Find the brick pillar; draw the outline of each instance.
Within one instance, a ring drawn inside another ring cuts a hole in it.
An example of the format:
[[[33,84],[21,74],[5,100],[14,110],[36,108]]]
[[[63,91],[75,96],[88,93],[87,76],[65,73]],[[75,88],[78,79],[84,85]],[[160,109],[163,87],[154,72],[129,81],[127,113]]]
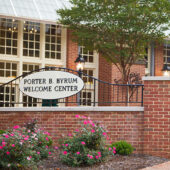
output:
[[[143,78],[144,82],[144,132],[144,153],[147,154],[153,155],[170,158],[170,77],[145,77]]]
[[[73,42],[72,39],[72,31],[68,29],[67,32],[67,58],[66,62],[67,60],[66,64],[67,68],[69,68],[75,70],[76,70],[76,65],[75,61],[78,56],[78,47],[77,43]],[[67,99],[65,99],[69,102],[73,102],[72,101],[76,102],[77,96],[78,95],[73,95],[75,96],[70,97]],[[67,106],[77,106],[77,104],[75,103],[68,103]],[[75,72],[72,73],[75,74]]]
[[[67,65],[66,63],[67,68],[69,68],[75,70],[76,70],[76,66],[75,61],[78,56],[78,47],[77,43],[73,42],[72,39],[72,31],[68,29],[67,34]]]

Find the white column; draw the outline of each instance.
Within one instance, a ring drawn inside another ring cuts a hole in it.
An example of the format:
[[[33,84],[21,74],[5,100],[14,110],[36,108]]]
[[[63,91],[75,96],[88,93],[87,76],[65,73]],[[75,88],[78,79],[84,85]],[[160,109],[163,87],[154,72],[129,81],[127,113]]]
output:
[[[63,67],[67,68],[66,67],[67,57],[67,28],[62,28],[61,41],[61,57],[63,65]]]
[[[23,67],[23,26],[24,24],[22,20],[19,21],[18,30],[18,56],[19,60],[18,67],[18,76],[22,75]],[[19,86],[17,90],[18,93],[16,97],[19,96],[19,102],[22,102],[23,100],[23,95],[21,91],[19,90]],[[22,107],[23,107],[23,104],[20,104],[17,106]]]
[[[46,24],[42,23],[40,25],[40,58],[41,62],[40,67],[43,68],[45,67],[45,25]]]

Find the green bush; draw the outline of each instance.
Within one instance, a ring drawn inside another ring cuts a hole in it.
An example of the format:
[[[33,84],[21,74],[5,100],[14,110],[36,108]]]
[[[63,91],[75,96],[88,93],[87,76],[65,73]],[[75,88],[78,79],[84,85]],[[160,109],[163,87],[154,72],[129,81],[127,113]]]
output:
[[[130,144],[125,141],[119,141],[114,143],[110,146],[113,147],[117,148],[116,149],[116,153],[122,155],[130,155],[133,151],[134,148],[133,148],[131,144]]]
[[[33,132],[29,128],[21,127],[17,125],[11,129],[0,135],[0,168],[5,169],[7,168],[12,169],[17,169],[21,168],[23,169],[29,167],[36,168],[37,164],[43,159],[48,157],[49,154],[51,154],[51,149],[49,146],[51,145],[52,141],[50,137],[48,132],[44,132],[41,130],[35,127]]]
[[[61,148],[62,148],[62,152],[60,155],[61,161],[66,164],[70,166],[76,167],[92,165],[105,160],[108,155],[110,154],[114,155],[113,150],[109,148],[109,151],[106,145],[106,141],[107,135],[103,127],[102,127],[98,124],[96,124],[91,120],[83,116],[81,117],[78,115],[76,115],[77,119],[78,117],[81,122],[81,127],[80,129],[76,129],[74,133],[73,134],[69,134],[69,136],[64,138],[62,141]]]

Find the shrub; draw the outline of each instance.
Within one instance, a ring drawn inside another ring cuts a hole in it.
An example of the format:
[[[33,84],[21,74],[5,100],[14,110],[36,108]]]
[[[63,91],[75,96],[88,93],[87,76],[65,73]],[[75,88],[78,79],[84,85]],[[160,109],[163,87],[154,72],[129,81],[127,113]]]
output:
[[[113,150],[106,147],[106,141],[107,135],[103,127],[89,119],[83,116],[81,117],[78,115],[76,115],[77,119],[78,117],[81,122],[81,127],[80,129],[76,129],[74,133],[72,134],[68,134],[68,137],[66,137],[62,140],[61,149],[62,147],[62,152],[60,155],[61,161],[66,164],[70,166],[76,167],[79,166],[85,166],[92,165],[96,163],[104,161],[109,154],[110,154],[114,155]]]
[[[110,146],[113,147],[117,148],[116,149],[116,153],[122,155],[128,155],[132,153],[133,152],[133,148],[131,144],[130,144],[125,141],[119,141],[114,143]]]
[[[51,144],[51,139],[48,132],[44,132],[39,129],[35,129],[35,131],[33,132],[27,128],[23,127],[22,128],[17,125],[10,130],[8,130],[4,133],[0,135],[0,167],[4,169],[7,168],[14,169],[18,169],[19,167],[24,168],[32,166],[32,167],[36,167],[38,162],[45,158],[47,158],[50,153],[51,155],[51,150],[49,147]]]

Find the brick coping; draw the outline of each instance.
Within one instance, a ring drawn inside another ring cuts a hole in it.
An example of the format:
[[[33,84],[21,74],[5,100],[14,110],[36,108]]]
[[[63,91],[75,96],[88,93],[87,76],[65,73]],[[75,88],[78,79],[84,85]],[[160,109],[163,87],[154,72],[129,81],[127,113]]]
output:
[[[79,111],[83,112],[90,111],[97,111],[101,112],[112,111],[129,112],[144,111],[144,107],[132,106],[126,106],[122,107],[118,106],[104,106],[102,107],[26,107],[28,108],[22,107],[16,107],[6,108],[8,107],[4,108],[0,108],[0,112],[17,112],[15,111],[20,112],[27,111],[31,112],[38,111],[44,112],[55,111],[67,111],[65,112]]]
[[[142,80],[147,81],[170,81],[170,77],[160,76],[148,76],[146,77],[142,77]]]

